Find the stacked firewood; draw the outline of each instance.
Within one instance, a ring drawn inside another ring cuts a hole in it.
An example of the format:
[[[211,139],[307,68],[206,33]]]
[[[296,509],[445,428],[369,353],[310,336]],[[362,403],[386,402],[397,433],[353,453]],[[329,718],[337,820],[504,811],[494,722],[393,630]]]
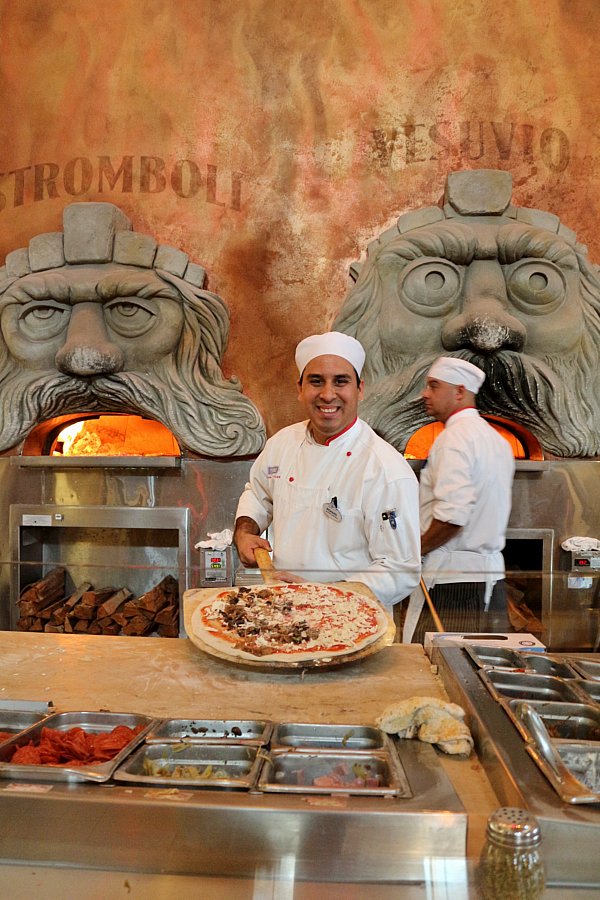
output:
[[[20,616],[16,624],[19,631],[145,636],[155,633],[164,637],[177,637],[179,633],[179,601],[178,582],[171,576],[167,576],[153,588],[136,598],[129,589],[109,587],[95,589],[91,583],[83,582],[70,594],[66,596],[66,569],[57,566],[43,578],[24,588],[18,601]]]

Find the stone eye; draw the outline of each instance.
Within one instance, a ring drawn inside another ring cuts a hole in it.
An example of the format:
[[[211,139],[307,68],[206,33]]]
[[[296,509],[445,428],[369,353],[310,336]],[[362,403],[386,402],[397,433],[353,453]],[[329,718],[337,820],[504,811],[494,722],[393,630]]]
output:
[[[144,334],[154,326],[156,318],[156,313],[147,302],[142,303],[136,300],[118,298],[104,305],[105,319],[110,328],[125,337],[136,337]]]
[[[507,279],[507,290],[510,297],[517,307],[526,312],[533,315],[544,315],[557,310],[565,300],[566,294],[566,281],[563,272],[554,264],[546,260],[530,259],[518,263],[511,267]]]
[[[21,310],[19,317],[19,326],[22,333],[30,340],[46,340],[57,335],[65,329],[70,319],[70,307],[61,305],[51,300],[46,300],[28,304]]]
[[[448,312],[453,306],[460,291],[462,278],[461,270],[448,260],[431,258],[417,260],[405,267],[400,277],[400,295],[406,306],[416,313],[425,316],[441,316]]]

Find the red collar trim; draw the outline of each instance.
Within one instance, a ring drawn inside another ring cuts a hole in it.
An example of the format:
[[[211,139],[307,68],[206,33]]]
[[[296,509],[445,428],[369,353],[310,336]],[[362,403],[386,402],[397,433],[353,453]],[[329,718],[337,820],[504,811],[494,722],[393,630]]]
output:
[[[354,421],[351,423],[339,433],[331,437],[325,442],[325,446],[329,446],[331,443],[351,429],[355,425],[358,420],[357,416]]]

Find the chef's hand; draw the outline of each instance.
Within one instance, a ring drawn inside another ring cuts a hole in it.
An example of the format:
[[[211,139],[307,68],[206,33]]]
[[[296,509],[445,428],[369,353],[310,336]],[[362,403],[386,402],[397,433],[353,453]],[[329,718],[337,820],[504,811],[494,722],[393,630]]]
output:
[[[257,568],[257,563],[254,553],[255,548],[263,548],[270,552],[272,549],[268,541],[260,537],[258,533],[258,526],[249,518],[243,517],[236,521],[234,536],[234,540],[240,560],[245,567],[253,568]]]

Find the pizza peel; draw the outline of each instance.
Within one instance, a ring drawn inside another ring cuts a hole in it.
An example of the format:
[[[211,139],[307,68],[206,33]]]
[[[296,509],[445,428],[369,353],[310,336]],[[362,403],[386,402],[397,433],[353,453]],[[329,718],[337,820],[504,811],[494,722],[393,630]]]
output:
[[[224,588],[187,590],[183,595],[184,605],[184,623],[189,640],[206,654],[240,667],[248,667],[262,672],[301,670],[312,668],[325,669],[356,662],[374,654],[395,641],[396,626],[391,615],[385,610],[388,621],[388,627],[385,633],[373,643],[359,650],[331,658],[290,661],[273,660],[267,661],[259,658],[255,660],[237,658],[204,643],[195,625],[200,607],[211,602]],[[265,584],[273,585],[281,583],[268,551],[262,548],[255,548],[255,557]],[[365,595],[372,599],[378,600],[367,586],[361,583],[343,582],[344,589]]]
[[[267,584],[273,584],[279,581],[276,570],[274,568],[272,560],[268,551],[263,548],[257,547],[254,551],[256,561],[260,570],[263,581]]]

